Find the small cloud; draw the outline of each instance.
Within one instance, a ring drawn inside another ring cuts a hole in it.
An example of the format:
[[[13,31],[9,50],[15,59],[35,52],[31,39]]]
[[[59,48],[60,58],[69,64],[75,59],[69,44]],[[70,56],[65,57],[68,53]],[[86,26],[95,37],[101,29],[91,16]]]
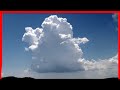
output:
[[[24,70],[24,73],[29,73],[30,69],[28,68]]]
[[[117,15],[116,13],[112,15],[113,20],[117,31],[118,31],[118,13]]]
[[[30,49],[25,47],[25,51],[30,51],[28,50]]]
[[[113,14],[112,17],[115,22],[118,22],[118,14]]]

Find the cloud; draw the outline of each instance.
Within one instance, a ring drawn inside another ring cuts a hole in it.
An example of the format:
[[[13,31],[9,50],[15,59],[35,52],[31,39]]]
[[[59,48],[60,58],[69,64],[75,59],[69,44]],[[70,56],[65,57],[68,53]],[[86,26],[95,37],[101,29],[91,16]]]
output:
[[[118,14],[113,14],[112,17],[115,24],[116,29],[118,32]]]
[[[80,44],[84,44],[88,42],[89,41],[86,37],[80,38],[73,38],[73,33],[72,29],[73,29],[71,24],[67,22],[67,19],[65,18],[60,18],[55,15],[50,15],[52,16],[46,17],[41,26],[43,28],[38,28],[34,29],[30,27],[26,27],[25,30],[26,31],[23,36],[22,41],[28,43],[28,47],[24,49],[27,51],[31,51],[33,55],[32,57],[34,57],[34,62],[31,66],[34,71],[41,72],[60,72],[75,71],[83,69],[83,68],[78,62],[77,63],[78,59],[82,58],[82,55],[83,53],[80,47],[79,46]]]
[[[25,48],[25,50],[32,53],[33,62],[32,62],[31,66],[31,70],[39,73],[52,72],[72,72],[77,71],[96,70],[100,70],[102,69],[107,70],[111,68],[113,68],[116,70],[117,70],[118,60],[118,55],[108,59],[96,61],[97,60],[87,60],[81,56],[83,56],[83,54],[82,50],[80,46],[82,44],[88,43],[86,42],[90,41],[85,37],[81,37],[83,38],[77,37],[78,38],[73,37],[73,28],[71,24],[69,23],[68,22],[66,18],[62,18],[57,16],[58,15],[52,15],[46,18],[45,19],[41,25],[41,28],[38,28],[34,29],[31,27],[26,27],[25,30],[26,31],[23,36],[21,40],[27,43],[28,43],[28,47]],[[113,70],[113,72],[117,73],[117,72]]]
[[[116,23],[117,21],[118,23],[118,14],[113,14],[112,17]]]
[[[100,69],[106,70],[113,69],[117,70],[118,62],[118,54],[116,54],[116,55],[108,59],[101,60],[95,61],[97,60],[91,60],[93,61],[82,59],[78,60],[78,63],[79,61],[82,65],[83,63],[83,65],[86,71],[87,70],[96,70],[94,69],[98,70],[102,70]]]
[[[28,68],[24,70],[24,73],[27,73],[31,70]]]

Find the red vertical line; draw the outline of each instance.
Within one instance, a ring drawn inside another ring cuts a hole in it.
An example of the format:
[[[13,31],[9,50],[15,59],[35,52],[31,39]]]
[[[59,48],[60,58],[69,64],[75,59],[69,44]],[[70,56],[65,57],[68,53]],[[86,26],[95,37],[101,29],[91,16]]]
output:
[[[0,11],[0,80],[2,77],[2,11]]]
[[[120,79],[120,12],[118,12],[118,79]]]

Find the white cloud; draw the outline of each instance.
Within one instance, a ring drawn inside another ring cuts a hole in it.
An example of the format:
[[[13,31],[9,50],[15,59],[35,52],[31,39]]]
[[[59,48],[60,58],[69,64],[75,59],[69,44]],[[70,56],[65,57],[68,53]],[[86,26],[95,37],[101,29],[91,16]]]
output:
[[[115,56],[108,59],[100,60],[97,61],[93,60],[92,61],[83,59],[78,60],[78,62],[80,62],[83,66],[85,69],[86,70],[96,70],[94,69],[101,70],[102,69],[107,70],[111,68],[112,69],[116,69],[117,71],[118,61],[118,54],[116,55]],[[116,71],[116,73],[117,73],[117,72]]]
[[[85,43],[89,41],[86,37],[82,38],[73,38],[72,24],[68,23],[66,18],[59,18],[55,15],[52,15],[50,16],[44,20],[41,26],[43,27],[41,28],[32,29],[31,27],[26,27],[25,30],[26,31],[23,36],[22,41],[23,41],[29,44],[28,48],[26,48],[27,51],[30,50],[33,52],[33,57],[37,58],[37,61],[36,59],[33,65],[32,63],[32,69],[37,71],[38,72],[59,72],[70,71],[74,71],[83,69],[79,63],[76,61],[80,58],[82,58],[82,53],[83,53],[80,47],[79,48],[79,44]],[[42,57],[42,61],[41,59]],[[39,65],[39,69],[38,67]]]
[[[24,73],[29,73],[30,69],[28,68],[24,70]]]
[[[115,68],[115,70],[117,69],[118,61],[117,55],[114,57],[109,59],[96,61],[85,60],[82,56],[83,54],[80,44],[84,44],[88,42],[89,41],[86,37],[80,38],[74,38],[72,29],[73,29],[72,25],[69,23],[68,23],[66,18],[57,17],[56,15],[51,15],[44,20],[41,26],[41,28],[38,28],[34,29],[30,27],[26,27],[25,29],[26,31],[23,36],[22,41],[28,43],[28,47],[26,49],[27,51],[31,51],[32,53],[32,57],[34,57],[34,60],[31,66],[31,68],[32,70],[40,73],[43,72],[68,72],[73,71],[88,70],[99,69],[97,70],[103,69],[107,70],[109,68]],[[113,71],[114,73],[114,70]]]

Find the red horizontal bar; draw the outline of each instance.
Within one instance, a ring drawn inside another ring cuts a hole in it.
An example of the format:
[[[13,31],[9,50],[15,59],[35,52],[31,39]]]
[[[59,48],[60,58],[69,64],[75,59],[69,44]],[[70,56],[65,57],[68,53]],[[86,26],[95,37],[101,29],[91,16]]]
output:
[[[53,14],[51,13],[56,14],[70,14],[74,13],[72,14],[82,13],[80,14],[84,13],[82,14],[87,13],[118,13],[120,11],[56,11],[52,10],[54,11],[3,11],[3,13],[11,14],[15,13],[13,14],[22,13],[28,14],[33,13],[38,13],[36,14],[40,13],[47,14]]]

